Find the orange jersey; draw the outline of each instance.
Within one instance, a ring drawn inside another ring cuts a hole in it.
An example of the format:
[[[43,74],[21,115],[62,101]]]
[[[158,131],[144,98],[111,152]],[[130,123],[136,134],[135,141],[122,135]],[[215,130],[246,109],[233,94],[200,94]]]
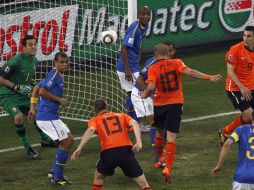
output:
[[[173,104],[182,103],[183,105],[184,100],[183,96],[182,87],[181,72],[182,74],[183,70],[187,68],[181,59],[165,59],[159,61],[155,64],[149,67],[148,72],[148,76],[147,83],[150,83],[155,84],[155,88],[154,105],[156,106],[160,106],[169,104]]]
[[[129,138],[128,135],[127,129],[131,128],[130,127],[129,124],[132,119],[131,117],[123,113],[106,112],[104,113],[98,114],[98,115],[92,118],[88,121],[88,127],[90,127],[94,128],[96,133],[97,133],[100,143],[101,147],[101,151],[112,148],[116,147],[127,146],[131,145],[132,147],[132,143]]]
[[[240,82],[246,87],[250,90],[254,90],[254,70],[253,66],[254,62],[254,52],[251,52],[247,50],[244,46],[243,42],[241,42],[231,47],[229,51],[227,53],[225,58],[227,63],[230,64],[235,67],[234,71]],[[229,76],[227,76],[226,81],[226,90],[231,91],[240,91],[240,89],[233,81]]]

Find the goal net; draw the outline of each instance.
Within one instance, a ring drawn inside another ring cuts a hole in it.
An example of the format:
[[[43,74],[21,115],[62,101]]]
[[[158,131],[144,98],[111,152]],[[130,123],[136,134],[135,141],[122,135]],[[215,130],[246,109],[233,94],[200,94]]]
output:
[[[115,67],[119,48],[127,25],[127,10],[128,6],[127,0],[91,0],[87,1],[79,0],[51,0],[47,1],[37,0],[2,0],[0,4],[0,59],[2,65],[11,57],[23,51],[20,41],[26,34],[32,34],[38,38],[38,50],[36,56],[39,61],[36,71],[36,80],[38,81],[45,76],[51,70],[55,53],[59,51],[65,51],[70,57],[70,68],[68,73],[64,76],[65,84],[65,95],[71,104],[68,107],[61,110],[62,117],[80,120],[86,120],[92,116],[92,104],[95,99],[99,97],[104,98],[109,105],[112,111],[120,111],[124,110],[123,101],[124,95],[120,87]],[[100,42],[100,33],[108,28],[118,31],[118,40],[116,44],[112,45],[105,45]],[[1,115],[7,115],[1,107],[0,108]]]

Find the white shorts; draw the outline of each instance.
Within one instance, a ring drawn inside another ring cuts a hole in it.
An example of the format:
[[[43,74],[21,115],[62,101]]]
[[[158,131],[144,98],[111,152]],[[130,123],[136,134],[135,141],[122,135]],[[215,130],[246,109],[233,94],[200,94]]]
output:
[[[138,76],[139,76],[139,72],[132,73],[132,76],[133,80],[131,81],[126,80],[125,75],[125,74],[126,73],[117,71],[118,76],[120,81],[121,87],[121,88],[127,92],[131,92],[133,87],[134,87],[134,85]]]
[[[235,181],[233,181],[232,186],[232,190],[254,190],[254,184],[240,183],[239,183]]]
[[[39,128],[54,141],[57,140],[61,141],[67,138],[68,137],[68,133],[70,133],[70,131],[66,124],[64,123],[59,119],[60,120],[50,120],[48,121],[36,120],[36,122]]]
[[[133,104],[135,112],[138,118],[144,117],[146,116],[153,115],[154,113],[153,101],[152,98],[148,97],[149,98],[143,99],[141,98],[139,90],[135,87],[132,90],[131,96],[131,100]]]

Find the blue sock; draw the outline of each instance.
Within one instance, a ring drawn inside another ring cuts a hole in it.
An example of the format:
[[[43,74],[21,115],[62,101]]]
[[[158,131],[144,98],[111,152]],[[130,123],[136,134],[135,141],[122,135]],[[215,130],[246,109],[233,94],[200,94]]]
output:
[[[67,152],[61,149],[58,149],[55,159],[53,163],[52,172],[54,176],[54,178],[61,179],[62,179],[64,175],[63,176],[63,171],[67,161],[68,160],[69,152]]]
[[[150,130],[150,140],[152,145],[152,149],[154,154],[155,162],[158,162],[158,156],[157,151],[155,147],[154,140],[156,134],[156,130],[155,127],[151,127]]]
[[[132,103],[131,98],[132,97],[128,96],[126,98],[125,107],[127,111],[127,115],[128,115],[138,122],[139,122],[139,119],[136,114]]]

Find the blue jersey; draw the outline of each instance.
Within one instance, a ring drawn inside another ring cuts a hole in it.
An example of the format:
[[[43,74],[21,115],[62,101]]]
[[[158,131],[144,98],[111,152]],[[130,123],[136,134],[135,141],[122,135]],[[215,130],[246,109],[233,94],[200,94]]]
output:
[[[64,81],[62,75],[59,73],[54,69],[48,73],[47,77],[40,81],[39,86],[39,87],[47,89],[50,93],[54,95],[62,98],[63,97],[64,87]],[[59,119],[58,108],[59,110],[59,104],[58,102],[49,100],[42,97],[40,97],[40,101],[39,101],[37,113],[36,120],[55,120]]]
[[[143,78],[145,82],[148,78],[148,68],[153,64],[157,62],[156,58],[154,56],[146,60],[144,68],[143,68],[139,74],[139,76],[140,74]],[[134,85],[138,90],[142,91],[141,90],[141,89],[137,83]]]
[[[253,173],[254,169],[254,126],[252,125],[245,125],[237,128],[234,132],[229,138],[233,140],[234,142],[238,142],[238,160],[237,165],[234,176],[234,181],[241,183],[245,183],[254,184],[254,177]]]
[[[128,59],[130,67],[132,73],[139,72],[139,66],[141,51],[141,44],[147,30],[148,26],[142,27],[139,22],[140,21],[134,21],[128,28],[126,32],[123,40],[122,45],[126,46],[128,54]],[[123,59],[121,54],[118,60],[116,68],[117,68],[117,71],[124,72],[125,72],[125,69]]]

